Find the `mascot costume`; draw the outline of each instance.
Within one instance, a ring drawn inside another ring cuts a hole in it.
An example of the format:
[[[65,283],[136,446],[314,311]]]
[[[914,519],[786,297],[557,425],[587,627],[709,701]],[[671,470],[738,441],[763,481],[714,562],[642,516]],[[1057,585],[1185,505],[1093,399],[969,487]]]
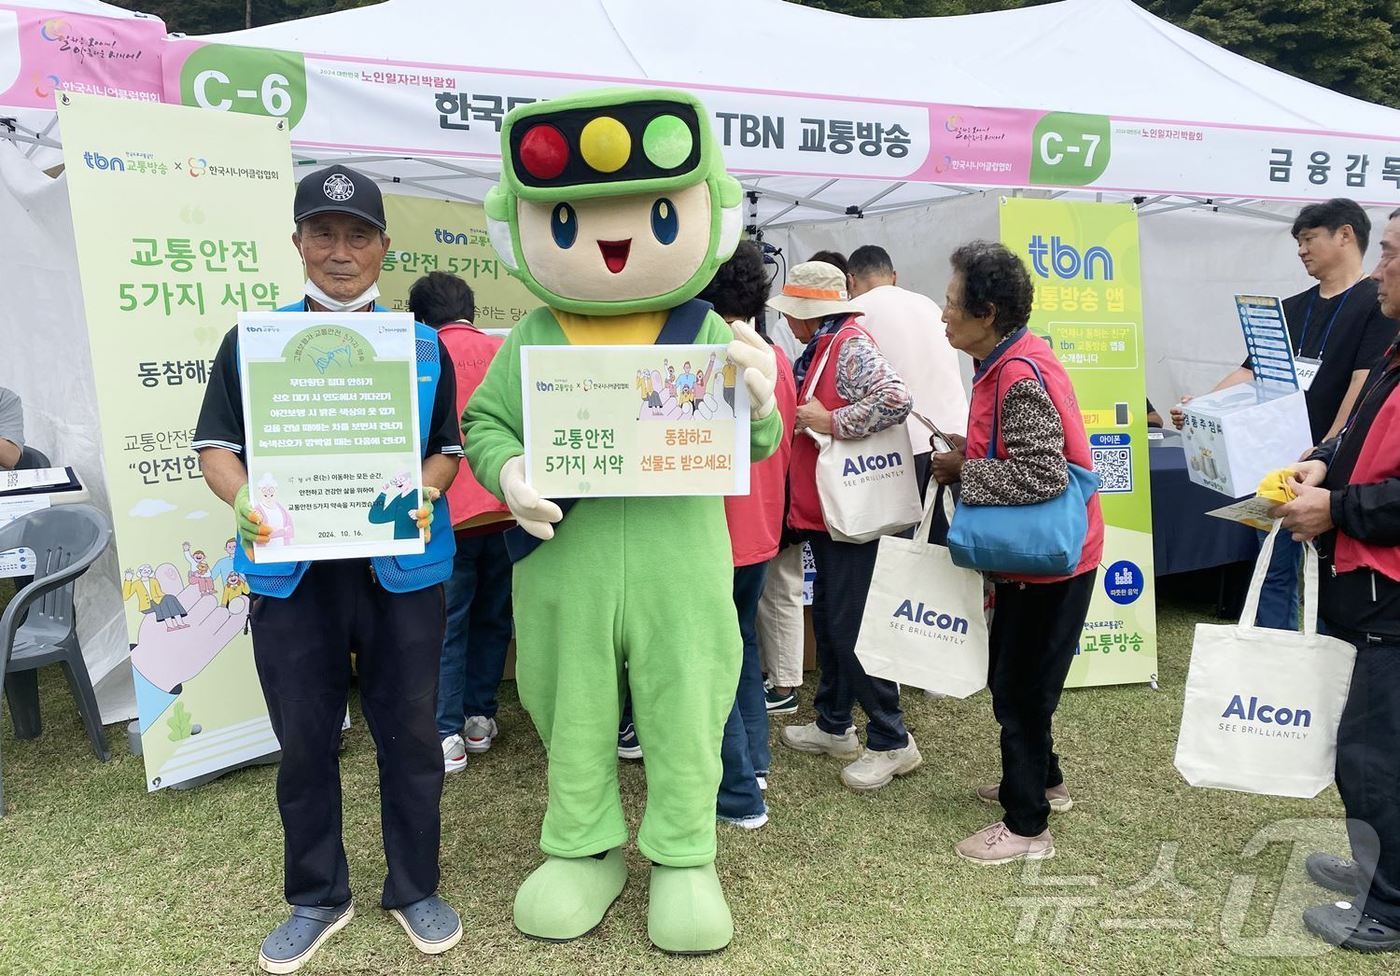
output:
[[[548,751],[548,802],[540,840],[547,860],[524,881],[515,898],[514,923],[523,934],[549,940],[577,939],[598,925],[628,878],[622,847],[629,839],[619,794],[616,746],[621,703],[630,687],[636,732],[645,750],[647,802],[636,842],[651,863],[647,934],[656,947],[676,953],[722,950],[732,938],[733,922],[715,870],[715,811],[723,728],[734,701],[742,652],[732,591],[731,555],[722,497],[541,498],[525,481],[520,348],[527,345],[726,344],[751,394],[751,460],[770,456],[780,439],[781,417],[774,408],[775,356],[764,341],[742,323],[732,330],[697,296],[740,239],[742,188],[726,172],[703,105],[688,93],[656,89],[609,89],[523,106],[507,115],[502,130],[502,182],[485,198],[491,238],[504,263],[544,304],[516,324],[463,416],[466,451],[477,480],[506,504],[520,525],[511,536],[519,693]]]

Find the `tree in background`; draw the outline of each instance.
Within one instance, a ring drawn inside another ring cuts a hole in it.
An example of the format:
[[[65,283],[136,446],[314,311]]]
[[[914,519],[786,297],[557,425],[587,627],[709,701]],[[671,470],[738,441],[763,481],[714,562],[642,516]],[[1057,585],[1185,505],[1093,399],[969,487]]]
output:
[[[1400,0],[1145,0],[1138,5],[1172,23],[1243,56],[1314,83],[1369,101],[1400,107]],[[806,5],[862,17],[924,17],[968,14],[1038,5],[1048,0],[798,0]]]
[[[371,4],[379,0],[120,0],[119,6],[154,15],[162,19],[169,31],[188,34],[221,33],[308,17]]]
[[[1243,56],[1320,85],[1370,101],[1400,108],[1400,0],[1144,0],[1139,4],[1156,15]],[[169,30],[193,34],[225,32],[369,5],[378,0],[127,0],[120,5],[161,16]],[[806,5],[855,16],[875,18],[961,15],[1038,5],[1049,0],[798,0]]]

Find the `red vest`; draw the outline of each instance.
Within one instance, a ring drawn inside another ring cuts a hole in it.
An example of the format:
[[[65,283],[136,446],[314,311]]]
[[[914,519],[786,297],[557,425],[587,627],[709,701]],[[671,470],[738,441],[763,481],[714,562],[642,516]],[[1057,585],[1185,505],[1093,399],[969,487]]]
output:
[[[816,442],[806,432],[794,434],[789,473],[790,502],[787,526],[795,530],[827,531],[816,483],[816,463],[819,452]],[[873,338],[851,318],[834,332],[818,340],[806,377],[797,398],[798,407],[808,399],[814,376],[817,381],[812,397],[831,412],[850,404],[838,393],[837,380],[842,345],[853,338],[864,338],[874,343]],[[815,373],[829,347],[830,355],[819,377]]]
[[[1392,392],[1381,407],[1367,432],[1349,480],[1349,484],[1373,484],[1400,476],[1400,396]],[[1394,581],[1400,581],[1400,547],[1381,545],[1360,541],[1337,529],[1334,556],[1335,572],[1342,573],[1364,568],[1371,569]]]
[[[1049,345],[1042,339],[1026,331],[1021,337],[999,352],[995,360],[985,366],[974,379],[965,454],[968,460],[988,457],[994,409],[999,411],[998,388],[1002,399],[1013,383],[1026,379],[1036,380],[1035,370],[1021,359],[1029,359],[1038,366],[1050,398],[1060,415],[1065,439],[1064,453],[1066,461],[1093,470],[1092,456],[1080,409],[1070,379]],[[1080,561],[1074,572],[1066,577],[1006,576],[1013,580],[1037,583],[1057,582],[1097,568],[1102,556],[1104,529],[1099,496],[1096,491],[1087,504],[1088,527]],[[997,456],[1006,457],[1005,445],[1001,438],[1001,425],[998,421]]]
[[[461,417],[472,395],[481,383],[496,352],[503,343],[502,339],[482,332],[467,322],[452,322],[438,328],[437,333],[452,359],[456,377],[457,417]],[[464,461],[446,495],[452,526],[461,529],[468,521],[476,525],[509,520],[508,508],[481,486]],[[484,517],[488,515],[498,516],[507,513],[504,519]]]
[[[796,408],[796,390],[791,366],[782,350],[774,346],[777,370],[777,382],[775,387],[776,407],[783,419],[784,433],[774,454],[763,461],[752,463],[750,470],[750,493],[745,496],[729,496],[724,499],[734,565],[738,567],[765,562],[777,554],[781,540],[789,465]]]

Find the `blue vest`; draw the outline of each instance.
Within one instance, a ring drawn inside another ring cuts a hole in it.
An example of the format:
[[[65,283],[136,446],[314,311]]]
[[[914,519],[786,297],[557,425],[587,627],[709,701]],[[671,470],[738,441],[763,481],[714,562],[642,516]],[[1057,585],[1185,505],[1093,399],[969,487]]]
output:
[[[455,555],[455,540],[445,494],[434,503],[433,533],[422,554],[374,557],[369,560],[381,585],[390,592],[411,592],[442,583],[450,577]],[[426,456],[437,383],[441,373],[438,339],[433,329],[415,322],[415,341],[418,378],[419,455]],[[309,567],[310,562],[254,563],[249,558],[241,544],[234,554],[234,567],[248,582],[253,594],[283,598],[292,593]],[[302,311],[305,305],[300,302],[277,309],[282,312]],[[376,305],[375,311],[390,311]]]

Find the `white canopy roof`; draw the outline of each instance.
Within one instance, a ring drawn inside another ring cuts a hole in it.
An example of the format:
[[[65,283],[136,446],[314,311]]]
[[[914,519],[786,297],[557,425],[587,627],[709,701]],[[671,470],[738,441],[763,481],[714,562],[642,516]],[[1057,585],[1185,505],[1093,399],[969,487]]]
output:
[[[201,39],[236,44],[379,59],[692,83],[1028,109],[1043,109],[1275,127],[1387,133],[1400,127],[1400,112],[1335,93],[1235,55],[1148,13],[1128,0],[1071,0],[1019,9],[956,17],[868,20],[776,0],[708,0],[703,4],[663,0],[519,0],[506,4],[477,0],[389,0],[380,4]]]
[[[1322,130],[1390,139],[1400,132],[1400,112],[1332,92],[1237,56],[1145,12],[1128,0],[1074,0],[1002,12],[956,17],[900,20],[861,19],[772,0],[708,0],[704,5],[660,0],[517,0],[511,3],[390,0],[380,4],[201,40],[411,64],[460,65],[510,71],[786,92],[816,93],[879,100],[1097,114],[1120,120],[1162,120],[1284,130]],[[866,213],[887,211],[952,192],[924,182],[780,175],[747,177],[744,183],[764,191],[759,207],[762,222],[830,217],[857,206]],[[1136,179],[1113,190],[1217,194],[1224,186],[1170,185],[1170,172],[1160,180]],[[442,175],[432,164],[380,159],[376,173],[407,178]],[[478,200],[490,181],[465,178],[428,183]],[[1297,147],[1295,180],[1307,183],[1302,168],[1313,146],[1304,138]],[[1400,156],[1400,142],[1389,142],[1371,165],[1375,183],[1386,152]],[[1340,184],[1343,149],[1332,149]],[[1256,158],[1250,171],[1257,176],[1268,161]],[[742,175],[745,165],[731,158],[731,169]]]

